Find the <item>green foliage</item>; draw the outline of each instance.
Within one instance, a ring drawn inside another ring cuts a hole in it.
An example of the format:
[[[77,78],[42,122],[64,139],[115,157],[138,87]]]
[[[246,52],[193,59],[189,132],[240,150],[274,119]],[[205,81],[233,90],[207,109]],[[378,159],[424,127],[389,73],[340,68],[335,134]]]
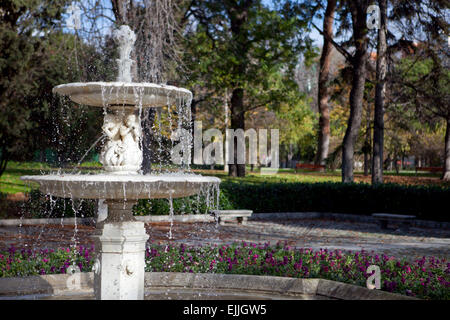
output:
[[[306,24],[289,10],[289,2],[284,1],[285,6],[268,6],[259,1],[252,1],[248,6],[248,13],[247,18],[239,30],[233,29],[232,25],[236,20],[237,11],[244,10],[244,5],[228,1],[209,0],[198,2],[190,9],[196,23],[186,35],[185,51],[184,58],[189,74],[186,84],[196,91],[196,99],[208,90],[206,108],[214,108],[214,105],[223,103],[222,99],[218,99],[227,89],[229,94],[234,89],[238,87],[245,91],[245,111],[263,106],[275,109],[283,103],[292,101],[293,95],[297,94],[297,100],[302,98],[298,95],[298,87],[291,75],[297,63],[300,52],[310,49],[310,43],[303,38],[301,30]]]
[[[450,196],[450,188],[434,186],[405,186],[394,184],[371,185],[362,183],[351,183],[347,184],[330,182],[320,183],[269,183],[255,184],[226,182],[221,184],[221,192],[225,194],[232,206],[237,209],[250,209],[257,213],[268,212],[330,212],[369,215],[376,212],[382,212],[402,214],[414,214],[420,219],[426,220],[449,221],[447,213],[443,211]]]
[[[372,185],[360,183],[345,184],[336,182],[310,183],[284,183],[276,182],[256,183],[234,182],[228,181],[221,184],[219,208],[223,210],[228,209],[250,209],[256,213],[273,212],[330,212],[369,215],[376,212],[382,212],[404,214],[414,214],[420,219],[426,220],[449,221],[448,215],[442,209],[450,195],[450,188],[431,186],[403,186],[394,184]],[[134,207],[135,214],[141,215],[156,214],[169,214],[168,200],[162,199],[157,200],[140,200],[138,205]],[[197,201],[195,197],[180,199],[174,199],[174,214],[197,214]],[[206,212],[205,203],[201,202],[200,213]]]
[[[56,21],[60,18],[67,1],[63,0],[52,1],[24,0],[5,0],[0,3],[0,53],[0,72],[2,76],[0,80],[0,172],[1,175],[3,162],[15,154],[20,154],[23,149],[27,147],[26,136],[36,124],[31,120],[34,107],[49,98],[42,89],[38,79],[49,71],[46,58],[54,54],[48,47],[46,42],[51,29],[55,26]],[[61,67],[54,66],[56,70]]]
[[[94,217],[96,208],[96,200],[73,199],[52,197],[42,194],[39,190],[34,190],[29,193],[29,200],[24,203],[22,207],[22,212],[34,218],[64,218],[76,217],[80,218],[89,217]]]
[[[255,213],[266,212],[337,212],[368,215],[375,212],[382,212],[417,215],[419,219],[427,220],[448,221],[448,217],[443,210],[450,195],[450,188],[446,186],[409,186],[394,184],[373,185],[361,183],[344,184],[337,182],[340,178],[338,174],[319,175],[309,174],[300,175],[288,174],[280,174],[272,176],[262,176],[258,174],[249,174],[244,180],[225,176],[220,176],[222,180],[219,197],[219,209],[252,209]],[[47,218],[52,217],[73,217],[76,211],[78,217],[93,217],[95,213],[95,200],[76,200],[55,198],[53,201],[38,191],[30,191],[30,200],[24,203],[19,211],[27,217]],[[173,199],[173,208],[174,214],[202,214],[213,208],[213,202],[208,209],[204,195]],[[151,200],[139,200],[134,209],[134,215],[169,215],[169,203],[167,199],[153,199]],[[36,171],[20,171],[20,175],[25,174],[32,174]],[[3,210],[13,210],[4,207]],[[2,201],[6,205],[9,201]]]
[[[62,14],[70,1],[65,0],[49,1],[25,0],[21,1],[7,0],[0,4],[0,13],[3,18],[0,22],[0,71],[2,75],[0,83],[0,175],[3,160],[31,160],[35,152],[41,153],[45,150],[51,149],[52,154],[56,155],[54,164],[61,165],[69,161],[76,162],[93,141],[92,137],[97,136],[102,118],[101,109],[80,107],[66,100],[53,97],[52,88],[62,83],[98,80],[96,77],[106,80],[110,79],[111,64],[110,49],[90,46],[73,34],[63,32],[61,26]]]
[[[214,209],[215,199],[208,204],[206,197],[203,195],[199,196],[194,196],[174,199],[172,200],[173,206],[173,214],[177,215],[186,214],[206,214]],[[134,215],[166,215],[170,214],[170,204],[168,199],[156,199],[148,200],[140,199],[133,209]],[[227,197],[223,193],[219,193],[219,207],[224,210],[233,208]]]
[[[450,78],[450,71],[445,67],[446,57],[442,57],[431,55],[431,57],[424,56],[425,54],[419,55],[419,52],[416,56],[408,57],[403,59],[397,64],[396,69],[399,78],[397,81],[401,87],[396,89],[399,91],[399,97],[405,106],[412,106],[413,110],[405,110],[411,112],[416,112],[416,117],[427,123],[438,117],[446,119],[450,117],[450,110],[448,107],[449,102]]]
[[[35,250],[28,249],[18,249],[14,247],[10,247],[8,252],[0,252],[0,277],[24,277],[38,275],[67,273],[65,272],[71,265],[79,268],[81,272],[90,272],[94,263],[94,250],[93,246],[89,248],[81,246],[75,248],[67,248]]]
[[[315,127],[317,120],[317,115],[311,110],[309,105],[306,100],[298,98],[296,101],[292,101],[288,104],[281,104],[276,110],[278,128],[280,128],[280,144],[281,148],[280,157],[282,160],[286,154],[289,153],[289,146],[293,146],[293,153],[299,154],[301,159],[312,159],[314,155],[317,141],[316,135],[317,131]]]

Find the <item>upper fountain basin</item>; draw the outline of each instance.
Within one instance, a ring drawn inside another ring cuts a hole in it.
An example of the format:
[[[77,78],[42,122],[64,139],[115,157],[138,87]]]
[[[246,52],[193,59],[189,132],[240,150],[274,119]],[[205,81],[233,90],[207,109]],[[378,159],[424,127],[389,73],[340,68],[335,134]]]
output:
[[[103,174],[88,175],[66,174],[59,175],[45,175],[21,176],[21,180],[36,182],[40,184],[40,191],[44,193],[59,197],[68,198],[93,199],[110,199],[131,200],[144,199],[167,198],[178,198],[198,194],[203,188],[207,188],[214,185],[219,185],[220,179],[216,177],[211,177],[192,174],[173,174],[125,175]]]
[[[100,107],[120,105],[127,106],[158,107],[169,105],[173,105],[185,101],[189,101],[193,98],[191,91],[173,86],[150,83],[104,82],[91,82],[81,83],[76,83],[62,84],[53,88],[53,92],[67,96],[74,102],[91,106],[96,106]]]

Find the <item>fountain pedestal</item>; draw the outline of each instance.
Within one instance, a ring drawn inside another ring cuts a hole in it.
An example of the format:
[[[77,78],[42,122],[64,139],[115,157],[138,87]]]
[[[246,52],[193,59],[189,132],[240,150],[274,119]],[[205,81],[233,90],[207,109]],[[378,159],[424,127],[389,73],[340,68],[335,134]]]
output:
[[[119,201],[107,201],[108,209],[108,218],[104,221],[100,223],[95,240],[95,245],[97,249],[97,258],[94,276],[94,291],[96,299],[107,300],[144,300],[144,292],[145,258],[146,241],[150,237],[146,234],[143,222],[134,221],[131,210],[135,202]]]

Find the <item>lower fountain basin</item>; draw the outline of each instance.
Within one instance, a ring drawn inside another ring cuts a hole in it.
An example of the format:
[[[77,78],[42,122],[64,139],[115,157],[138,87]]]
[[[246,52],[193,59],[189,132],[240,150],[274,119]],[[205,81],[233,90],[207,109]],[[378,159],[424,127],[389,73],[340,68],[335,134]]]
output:
[[[44,193],[59,197],[68,198],[93,199],[105,199],[126,200],[187,197],[201,192],[203,187],[204,189],[219,185],[221,179],[214,177],[210,177],[192,174],[174,174],[124,175],[106,174],[86,175],[62,174],[60,175],[46,175],[22,176],[21,179],[25,181],[36,182],[40,184],[40,191]]]
[[[416,298],[379,290],[371,290],[364,287],[324,279],[312,278],[307,279],[269,276],[205,273],[151,272],[145,272],[145,300],[222,300],[292,300],[419,300]],[[94,299],[93,290],[93,273],[80,273],[79,288],[69,287],[69,274],[58,274],[11,278],[0,278],[0,300],[32,300],[36,299],[63,300],[87,300]]]

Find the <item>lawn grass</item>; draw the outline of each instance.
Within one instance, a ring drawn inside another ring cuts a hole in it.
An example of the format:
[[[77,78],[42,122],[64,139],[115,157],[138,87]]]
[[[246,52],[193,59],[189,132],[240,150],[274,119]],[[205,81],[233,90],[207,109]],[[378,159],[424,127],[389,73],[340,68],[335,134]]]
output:
[[[245,179],[239,178],[229,177],[227,173],[222,170],[192,170],[196,173],[204,175],[219,177],[223,181],[239,182],[243,181],[256,184],[265,182],[302,183],[337,182],[341,182],[341,174],[340,170],[321,172],[304,172],[295,173],[294,169],[288,169],[284,168],[280,169],[277,174],[269,175],[260,174],[259,170],[252,172],[247,168]],[[20,177],[24,175],[38,175],[59,170],[45,163],[35,162],[21,162],[9,161],[6,170],[0,178],[0,193],[9,194],[14,194],[20,192],[27,192],[38,187],[38,184],[21,181]],[[420,178],[428,178],[427,184],[440,184],[439,174],[433,173],[420,172],[416,174],[414,171],[402,171],[398,174],[394,171],[387,171],[383,174],[393,177],[404,177],[405,179],[416,180],[417,184],[424,183]],[[101,165],[98,161],[84,162],[75,169],[76,164],[69,166],[70,170],[86,172],[93,170],[100,169]],[[361,172],[355,172],[355,180],[359,182],[365,182],[370,183],[370,178],[363,179]],[[399,180],[399,183],[407,183],[409,181]]]
[[[26,175],[40,175],[58,171],[59,169],[51,166],[45,163],[37,162],[23,162],[9,161],[6,170],[0,178],[0,193],[7,194],[13,194],[21,192],[26,193],[33,189],[37,189],[39,185],[37,183],[21,181],[20,177]],[[84,168],[101,168],[101,164],[96,162],[87,162],[80,165],[81,172]]]
[[[33,189],[38,187],[38,183],[31,183],[20,180],[20,176],[27,175],[36,175],[41,174],[50,170],[50,168],[47,164],[43,163],[35,162],[21,162],[9,161],[6,170],[0,178],[0,193],[13,194],[21,192],[27,192]]]
[[[330,182],[340,182],[341,178],[340,174],[330,173],[308,172],[304,172],[296,174],[292,172],[287,172],[279,173],[272,175],[263,175],[258,172],[246,172],[246,176],[244,179],[245,182],[250,183],[276,182],[291,183],[307,183]],[[227,181],[236,182],[243,181],[242,178],[232,177],[228,176],[228,173],[223,171],[213,170],[194,170],[203,175],[208,175],[215,176],[219,178],[223,181]]]

